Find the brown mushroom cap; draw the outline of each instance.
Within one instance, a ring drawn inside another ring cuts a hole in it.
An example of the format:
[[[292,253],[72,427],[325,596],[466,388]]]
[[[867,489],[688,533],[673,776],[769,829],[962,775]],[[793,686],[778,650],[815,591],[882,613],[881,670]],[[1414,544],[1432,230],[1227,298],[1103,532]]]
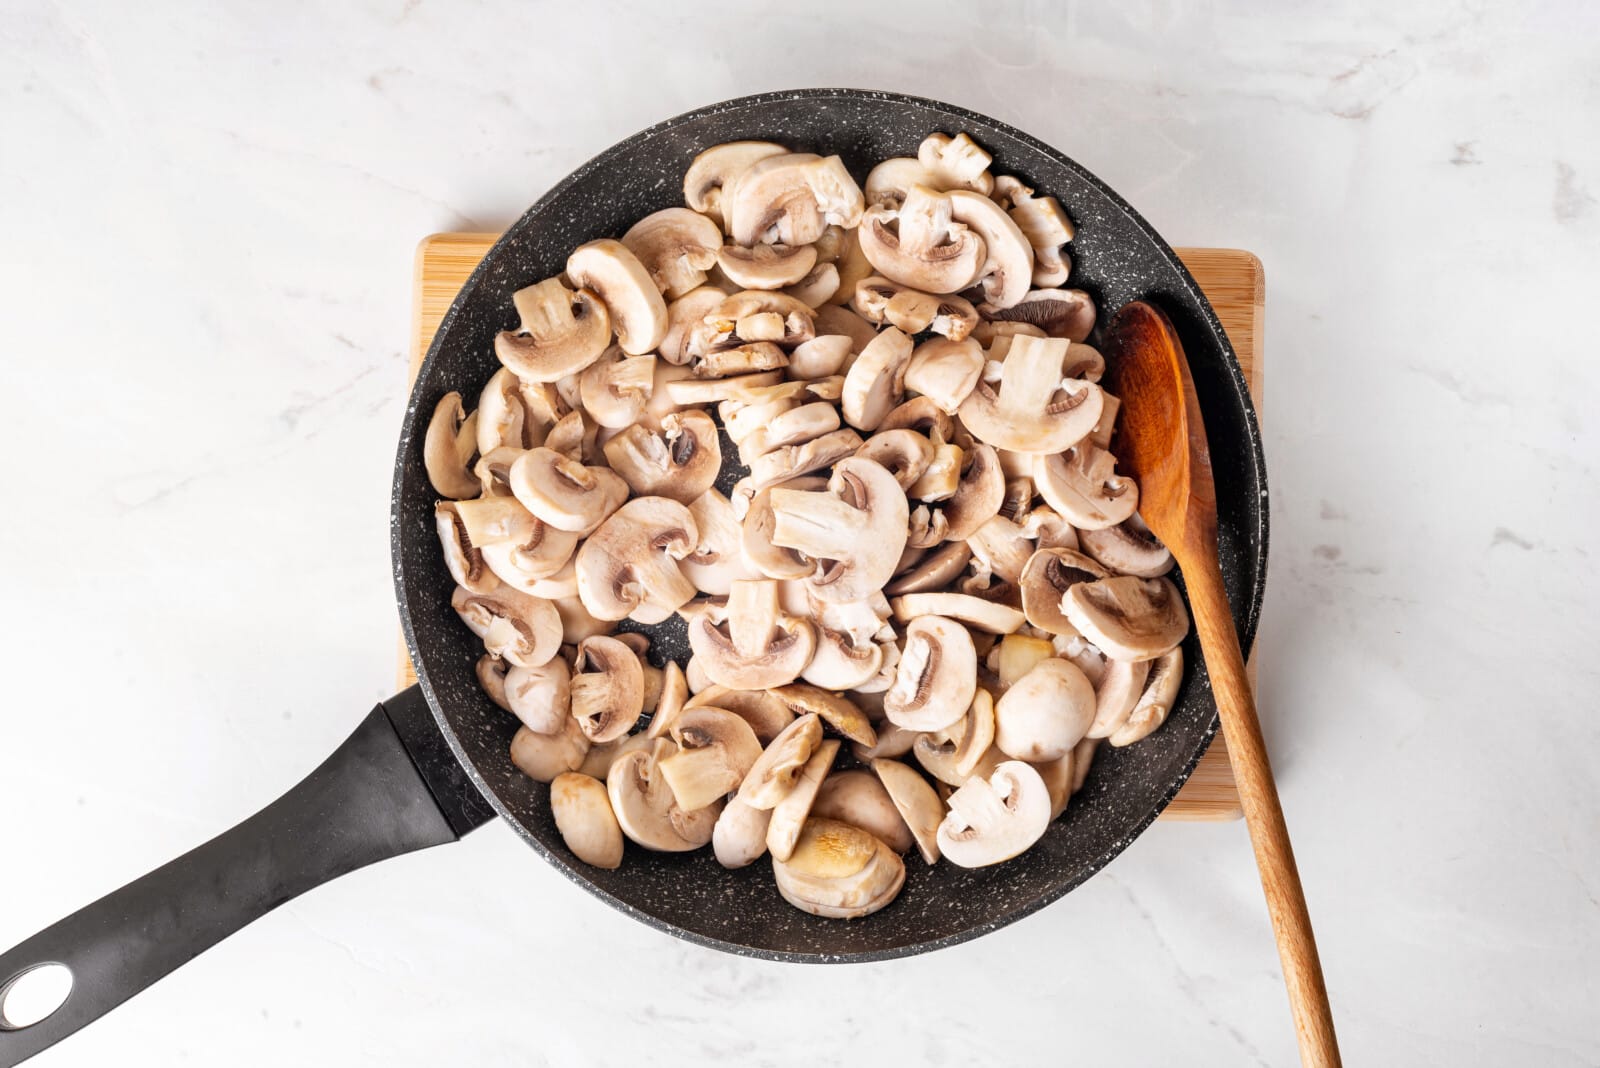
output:
[[[590,614],[598,619],[615,620],[630,617],[647,624],[661,621],[694,596],[696,587],[679,570],[678,561],[692,553],[699,537],[692,516],[684,505],[663,497],[639,497],[627,502],[602,523],[578,550],[575,561],[579,597]]]
[[[1072,585],[1063,597],[1062,606],[1068,621],[1110,658],[1137,661],[1154,659],[1180,643],[1189,630],[1189,616],[1177,588],[1166,578],[1144,579],[1132,576],[1118,576]]]
[[[644,676],[639,656],[634,650],[615,637],[597,635],[587,638],[578,646],[577,661],[578,669],[570,681],[571,713],[591,742],[601,743],[612,741],[628,733],[640,718],[644,702]]]
[[[884,710],[890,721],[902,727],[919,730],[937,730],[956,723],[970,706],[976,689],[977,671],[976,654],[970,634],[960,623],[937,616],[921,616],[908,624],[894,683],[884,695]]]
[[[1115,456],[1086,442],[1081,441],[1057,455],[1037,456],[1034,463],[1034,479],[1038,491],[1048,504],[1081,531],[1102,529],[1122,523],[1135,513],[1139,500],[1138,483],[1131,477],[1115,474]]]
[[[1023,610],[1030,624],[1050,633],[1070,637],[1076,636],[1078,631],[1067,618],[1063,610],[1063,596],[1072,585],[1108,577],[1109,573],[1096,562],[1085,555],[1069,549],[1040,549],[1030,557],[1019,579]]]
[[[580,371],[600,356],[611,340],[612,325],[607,306],[595,292],[587,289],[571,290],[558,278],[550,278],[512,294],[520,324],[516,331],[501,331],[495,338],[495,353],[502,363],[527,382],[552,382]]]

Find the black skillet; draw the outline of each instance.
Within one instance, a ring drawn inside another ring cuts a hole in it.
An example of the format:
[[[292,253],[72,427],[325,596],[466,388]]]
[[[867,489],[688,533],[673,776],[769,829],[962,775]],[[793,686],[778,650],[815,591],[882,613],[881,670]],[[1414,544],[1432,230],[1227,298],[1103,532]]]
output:
[[[420,684],[375,708],[341,747],[304,781],[258,814],[164,867],[110,894],[0,956],[0,989],[39,963],[62,963],[73,972],[74,988],[58,1011],[28,1028],[0,1030],[0,1064],[13,1064],[80,1028],[258,916],[308,889],[368,863],[456,839],[499,813],[542,857],[580,885],[629,915],[693,942],[748,956],[811,962],[883,960],[955,944],[1008,924],[1057,899],[1104,866],[1158,815],[1186,779],[1216,730],[1215,708],[1192,636],[1181,698],[1162,730],[1125,750],[1102,747],[1083,792],[1037,846],[1009,863],[973,871],[909,859],[907,882],[897,902],[869,918],[848,923],[809,917],[779,899],[766,864],[725,872],[705,850],[689,855],[648,854],[632,846],[619,871],[595,870],[575,861],[559,839],[543,787],[517,772],[507,756],[516,721],[482,695],[473,671],[482,647],[448,606],[452,587],[434,534],[434,499],[421,460],[422,433],[439,396],[452,389],[472,398],[495,369],[494,332],[514,325],[512,291],[561,271],[570,248],[595,237],[618,236],[638,217],[681,202],[681,176],[692,157],[706,146],[735,139],[772,139],[802,150],[839,154],[859,180],[877,160],[912,153],[928,131],[968,132],[995,156],[993,168],[1059,198],[1077,223],[1072,284],[1090,291],[1104,312],[1138,298],[1159,304],[1176,324],[1191,363],[1215,466],[1223,569],[1245,649],[1252,643],[1262,597],[1267,529],[1264,461],[1246,381],[1211,307],[1169,246],[1121,199],[1063,154],[1008,125],[950,105],[893,94],[847,90],[804,90],[749,97],[704,108],[646,129],[591,160],[538,201],[492,249],[447,314],[412,394],[399,444],[392,500],[391,544],[398,605]],[[685,654],[682,631],[665,624],[651,632],[653,660]]]

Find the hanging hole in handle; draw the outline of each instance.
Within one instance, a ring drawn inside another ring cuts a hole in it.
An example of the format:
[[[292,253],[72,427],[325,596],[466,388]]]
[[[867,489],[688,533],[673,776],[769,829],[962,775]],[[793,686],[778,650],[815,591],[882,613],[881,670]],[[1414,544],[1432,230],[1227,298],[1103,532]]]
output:
[[[36,965],[16,975],[0,986],[0,1030],[15,1031],[34,1025],[49,1017],[65,1003],[73,987],[72,971],[63,964],[53,962]]]

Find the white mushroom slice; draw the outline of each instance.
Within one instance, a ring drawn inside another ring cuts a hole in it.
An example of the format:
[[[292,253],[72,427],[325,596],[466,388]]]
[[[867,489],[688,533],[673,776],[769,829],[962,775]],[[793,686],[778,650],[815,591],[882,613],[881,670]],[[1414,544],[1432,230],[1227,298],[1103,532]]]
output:
[[[732,712],[749,724],[759,741],[767,746],[795,721],[795,716],[786,704],[765,690],[739,690],[709,683],[686,701],[685,708],[713,707]]]
[[[797,299],[780,293],[760,290],[745,290],[728,297],[707,315],[704,321],[708,333],[701,334],[690,332],[689,345],[692,355],[703,356],[718,348],[749,341],[775,341],[789,348],[815,337],[814,310]],[[695,351],[698,343],[706,346],[703,351]]]
[[[794,246],[759,244],[747,248],[736,244],[722,246],[716,253],[717,261],[728,278],[745,290],[776,290],[797,283],[809,273],[816,264],[818,252],[813,245]]]
[[[944,192],[937,176],[913,157],[893,157],[881,161],[869,172],[863,188],[866,203],[875,206],[896,206],[906,198],[913,186],[921,185]]]
[[[1135,513],[1119,524],[1101,529],[1084,529],[1079,538],[1082,550],[1110,570],[1122,574],[1148,578],[1160,577],[1170,571],[1174,563],[1172,555]]]
[[[493,374],[480,393],[477,410],[477,450],[480,455],[486,455],[501,447],[525,449],[542,443],[543,434],[554,421],[554,414],[547,420],[537,421],[530,415],[523,401],[522,389],[526,385],[505,366]],[[539,388],[548,388],[546,384],[525,384]]]
[[[833,771],[824,781],[811,807],[811,817],[832,819],[867,831],[901,855],[915,846],[915,839],[880,779],[868,770]]]
[[[1075,749],[1073,755],[1073,780],[1071,790],[1075,794],[1083,788],[1092,765],[1093,759],[1100,744],[1100,740],[1085,738]]]
[[[665,736],[675,720],[685,708],[690,695],[684,673],[675,661],[669,660],[661,674],[661,687],[659,697],[645,732],[645,736],[652,739]]]
[[[876,327],[851,309],[834,304],[828,304],[816,310],[814,328],[818,336],[833,335],[850,337],[852,353],[858,353],[877,335]],[[841,279],[841,295],[844,300],[852,299],[858,280],[846,292],[843,288],[843,279]],[[848,368],[850,361],[846,360],[844,367]]]
[[[694,379],[667,383],[667,391],[674,404],[683,406],[713,404],[732,399],[744,400],[757,390],[778,384],[782,381],[783,371],[774,370],[718,379]]]
[[[1099,449],[1109,449],[1120,407],[1120,398],[1103,391],[1102,415],[1095,428],[1086,440]]]
[[[716,803],[687,812],[679,806],[659,767],[658,750],[671,748],[671,744],[657,740],[657,748],[632,751],[614,761],[607,779],[607,793],[620,828],[629,839],[648,849],[665,852],[684,852],[702,847],[710,841],[722,805]]]
[[[1095,717],[1096,699],[1094,689],[1084,673],[1066,660],[1051,658],[1041,661],[1008,688],[995,704],[996,744],[1003,753],[1016,759],[1042,762],[1056,759],[1068,753],[1086,734]]]
[[[852,339],[846,335],[820,335],[797,346],[789,355],[788,372],[793,379],[807,380],[835,375],[841,372],[852,353]]]
[[[960,407],[960,419],[975,437],[1000,449],[1033,454],[1057,453],[1076,444],[1091,431],[1101,415],[1102,400],[1099,386],[1062,377],[1062,361],[1070,344],[1062,339],[1015,338],[1006,355],[998,391],[981,379]]]
[[[1144,579],[1131,576],[1119,576],[1074,585],[1063,595],[1062,608],[1069,621],[1110,658],[1134,661],[1153,660],[1178,644],[1189,631],[1189,617],[1177,588],[1166,578]]]
[[[1045,784],[1050,798],[1050,818],[1052,822],[1061,816],[1067,808],[1072,791],[1072,785],[1074,774],[1075,752],[1071,752],[1054,761],[1036,762],[1032,764]]]
[[[716,859],[724,868],[735,869],[746,867],[767,852],[766,836],[772,813],[770,809],[754,808],[735,796],[727,802],[713,829],[712,846]]]
[[[1122,724],[1109,735],[1108,740],[1113,747],[1125,746],[1142,739],[1161,726],[1176,701],[1183,675],[1183,655],[1181,646],[1170,650],[1151,662],[1145,689]]]
[[[797,550],[818,563],[816,573],[808,580],[812,593],[820,600],[835,602],[862,600],[888,582],[904,548],[909,512],[905,496],[891,473],[869,460],[851,456],[837,462],[825,493],[776,488],[772,491],[773,544]]]
[[[1083,343],[1092,331],[1096,320],[1096,308],[1092,297],[1082,290],[1038,289],[1029,292],[1011,307],[986,311],[993,319],[1026,323],[1035,326],[1051,337],[1068,339],[1076,345]],[[1093,356],[1085,355],[1085,359],[1098,362],[1103,372],[1104,361],[1092,347],[1083,345]]]
[[[594,777],[567,771],[557,777],[550,783],[550,803],[557,828],[567,846],[579,860],[598,868],[613,869],[620,867],[624,846],[622,833],[611,807],[605,785]]]
[[[517,729],[510,746],[510,759],[519,770],[538,782],[549,783],[565,772],[575,771],[583,762],[591,744],[574,721],[569,717],[563,720],[559,733],[546,734],[536,733],[523,726]]]
[[[895,619],[900,622],[909,622],[925,616],[944,616],[980,630],[995,634],[1009,634],[1019,629],[1025,621],[1024,612],[1006,605],[968,594],[945,592],[908,593],[891,600]]]
[[[1036,457],[1034,467],[1035,483],[1040,494],[1048,504],[1081,531],[1099,530],[1122,523],[1135,513],[1139,500],[1138,484],[1133,478],[1115,473],[1115,456],[1084,441],[1059,454]]]
[[[772,809],[792,790],[812,755],[822,743],[821,721],[814,713],[797,718],[771,741],[744,778],[739,788],[738,797],[747,804],[758,809]]]
[[[767,835],[767,847],[776,861],[787,861],[793,852],[812,805],[840,747],[840,742],[835,739],[823,739],[817,746],[799,772],[793,786],[773,808]]]
[[[755,578],[760,575],[745,559],[741,546],[743,533],[728,499],[712,487],[688,504],[688,508],[696,526],[698,537],[694,550],[678,564],[682,573],[700,592],[725,597],[733,580]]]
[[[620,241],[642,264],[659,291],[668,299],[677,299],[704,283],[707,270],[717,263],[717,254],[722,242],[722,233],[717,222],[687,208],[667,208],[646,216],[633,225]]]
[[[879,723],[876,728],[878,736],[877,741],[873,746],[863,746],[859,744],[852,744],[851,750],[856,759],[863,763],[882,758],[895,758],[902,757],[910,753],[917,738],[921,736],[921,732],[906,729],[885,721]],[[856,696],[867,696],[857,692]]]
[[[737,788],[763,751],[752,729],[742,718],[727,710],[705,707],[681,712],[676,718],[670,731],[678,751],[659,761],[659,769],[672,791],[679,807],[689,812],[711,804]]]
[[[788,357],[775,343],[765,340],[752,340],[735,346],[716,349],[697,359],[693,367],[693,374],[698,377],[715,378],[781,369],[787,365]],[[782,334],[780,326],[775,332],[780,338]]]
[[[1075,237],[1075,228],[1055,196],[1034,197],[1033,190],[1012,177],[1002,176],[995,179],[994,196],[1008,209],[1008,213],[1034,249],[1035,257],[1033,284],[1046,288],[1060,285],[1068,279],[1070,264],[1060,247]]]
[[[959,720],[970,706],[976,691],[977,669],[976,652],[970,635],[964,626],[952,620],[934,615],[924,615],[908,623],[894,682],[884,696],[884,711],[891,722],[906,728],[926,731],[944,729]]]
[[[691,693],[696,695],[713,685],[711,681],[705,674],[702,666],[696,657],[691,656],[684,668],[686,680]]]
[[[876,430],[887,413],[900,403],[903,397],[905,371],[913,351],[912,339],[895,327],[890,327],[880,333],[865,347],[846,373],[841,400],[844,418],[853,426],[866,431]]]
[[[577,669],[570,682],[570,712],[591,742],[602,743],[612,741],[628,733],[638,721],[644,705],[644,683],[642,666],[635,651],[615,637],[597,635],[587,638],[578,646]]]
[[[981,236],[985,245],[986,257],[978,275],[986,302],[978,309],[986,315],[1012,307],[1025,296],[1032,282],[1034,259],[1033,248],[1015,222],[996,204],[985,195],[967,190],[954,190],[949,193],[953,218]]]
[[[959,787],[973,777],[987,777],[1007,756],[995,746],[991,746],[980,754],[976,764],[969,770],[961,770],[962,761],[956,744],[944,732],[925,732],[918,735],[913,745],[912,753],[918,764],[932,776],[936,782],[947,787]]]
[[[1011,634],[1002,638],[990,653],[989,666],[995,672],[1003,691],[1008,689],[1041,662],[1055,655],[1053,643],[1042,638],[1021,634]]]
[[[716,288],[701,287],[692,290],[672,302],[668,307],[668,326],[658,350],[662,360],[675,365],[687,364],[697,352],[691,350],[704,351],[712,332],[705,322],[706,318],[727,299],[727,294]]]
[[[639,355],[651,352],[661,343],[667,328],[667,310],[661,292],[640,260],[620,242],[612,239],[600,239],[578,246],[567,260],[566,275],[574,284],[597,294],[606,307],[620,347],[628,355]]]
[[[783,293],[815,309],[825,304],[838,292],[840,285],[840,276],[836,264],[819,262],[795,283],[784,288]]]
[[[976,690],[973,702],[961,724],[959,738],[954,751],[955,769],[958,774],[971,776],[979,767],[984,757],[994,746],[996,732],[995,699],[989,691],[981,687]]]
[[[971,557],[970,546],[964,542],[950,542],[942,545],[919,558],[914,566],[899,573],[884,589],[883,593],[893,596],[942,590],[955,580],[965,568]]]
[[[987,195],[994,189],[994,178],[986,171],[992,161],[992,156],[963,132],[951,137],[942,133],[934,133],[927,136],[919,146],[917,158],[924,168],[936,176],[942,189],[960,188]]]
[[[653,355],[623,356],[620,348],[612,347],[581,373],[579,378],[580,398],[585,414],[601,427],[620,428],[629,426],[639,420],[645,410],[653,387],[655,359]]]
[[[772,579],[801,579],[815,573],[816,562],[790,549],[775,545],[772,541],[775,518],[771,508],[772,488],[758,490],[751,499],[741,527],[740,544],[742,558],[750,568]],[[783,488],[796,491],[816,491],[825,489],[827,482],[823,478],[801,476],[784,483]]]
[[[598,433],[598,426],[581,411],[574,410],[561,418],[550,428],[543,447],[578,463],[592,463],[601,458],[596,448]],[[573,382],[577,383],[577,376],[573,376]]]
[[[975,534],[980,527],[998,514],[1005,492],[1005,482],[995,449],[986,444],[976,444],[963,451],[956,490],[938,510],[944,521],[944,538],[948,540],[964,540]]]
[[[846,739],[869,747],[876,743],[876,734],[869,719],[854,703],[844,696],[811,684],[794,683],[772,688],[769,692],[789,708],[797,716],[815,713],[827,724]]]
[[[504,693],[508,709],[531,730],[543,734],[559,733],[570,714],[570,670],[566,661],[558,656],[537,667],[512,666],[505,674]]]
[[[710,490],[720,470],[721,454],[716,424],[705,412],[691,410],[664,416],[660,432],[654,433],[639,425],[630,426],[605,444],[603,452],[612,470],[622,477],[634,494],[663,496],[688,505]]]
[[[878,432],[869,437],[857,451],[856,455],[879,464],[891,473],[903,490],[909,490],[923,476],[934,457],[934,447],[926,436],[906,427],[892,430]]]
[[[954,414],[976,385],[985,361],[984,353],[978,343],[970,338],[955,342],[946,338],[933,338],[915,347],[905,374],[904,384],[907,389],[930,398],[945,412]]]
[[[1001,515],[997,515],[985,522],[966,540],[974,556],[996,576],[1005,582],[1019,583],[1023,572],[1034,551],[1034,542],[1028,538],[1022,527]]]
[[[528,514],[514,498],[495,498],[495,502],[505,502],[516,506],[527,518],[526,534],[517,540],[493,541],[483,545],[480,551],[486,565],[499,579],[531,595],[544,596],[542,582],[560,572],[572,558],[578,539],[577,534],[559,530]]]
[[[871,834],[848,824],[821,817],[806,821],[786,859],[773,858],[774,881],[784,899],[801,910],[824,918],[855,919],[874,913],[895,899],[904,884],[905,870],[899,855]]]
[[[1103,680],[1109,663],[1104,654],[1080,634],[1075,634],[1071,636],[1053,635],[1051,641],[1056,655],[1071,662],[1083,672],[1093,685],[1098,686]]]
[[[1079,631],[1067,618],[1063,609],[1063,596],[1071,586],[1108,577],[1109,572],[1087,556],[1069,549],[1039,549],[1029,559],[1019,580],[1023,611],[1030,624],[1052,634],[1075,637]]]
[[[811,659],[800,675],[807,683],[833,690],[853,689],[868,683],[881,671],[883,664],[883,645],[871,640],[856,639],[847,633],[827,628],[818,623],[816,645]]]
[[[1096,690],[1096,706],[1094,719],[1085,737],[1100,739],[1107,738],[1125,725],[1134,706],[1142,695],[1151,665],[1149,661],[1130,662],[1119,660],[1108,660],[1106,673]]]
[[[947,799],[951,810],[939,827],[938,840],[944,857],[958,866],[972,868],[1002,862],[1020,854],[1040,839],[1050,824],[1051,799],[1044,781],[1033,767],[1021,761],[1008,761],[999,765],[988,778],[973,777]]]
[[[852,303],[861,316],[871,323],[892,325],[908,334],[916,334],[929,330],[955,341],[965,340],[979,322],[978,312],[966,299],[955,295],[936,295],[914,289],[880,276],[870,276],[857,282]]]
[[[628,486],[621,477],[606,468],[586,466],[550,448],[542,447],[524,452],[511,466],[508,481],[516,500],[535,517],[557,529],[584,535],[593,531],[628,498]]]
[[[1063,548],[1075,550],[1079,549],[1079,538],[1076,530],[1070,523],[1049,507],[1041,505],[1032,509],[1018,520],[1027,536],[1035,541],[1037,548]]]
[[[781,612],[777,602],[777,582],[770,579],[733,581],[726,606],[710,606],[689,623],[689,644],[711,681],[734,689],[763,689],[793,682],[809,660],[815,645],[815,634],[808,621]]]
[[[511,466],[524,450],[507,447],[503,447],[486,456],[480,457],[473,467],[473,474],[478,479],[482,496],[486,498],[505,497],[512,496],[508,481]]]
[[[895,807],[911,834],[920,853],[927,865],[937,864],[941,854],[937,838],[938,828],[944,816],[944,807],[932,786],[912,768],[896,760],[877,758],[871,761],[872,769],[882,783]]]
[[[919,183],[911,185],[902,202],[877,204],[864,210],[858,235],[862,252],[880,274],[891,280],[927,293],[954,293],[973,284],[985,259],[985,246],[980,236],[953,220],[950,197]]]
[[[682,573],[677,562],[691,554],[698,540],[698,531],[686,506],[663,497],[640,497],[629,501],[602,523],[578,550],[575,561],[579,597],[588,611],[597,619],[614,620],[630,617],[644,624],[659,623],[695,595],[695,587]]]
[[[947,500],[954,495],[960,485],[962,469],[965,457],[962,449],[956,445],[936,440],[934,444],[934,454],[923,474],[908,492],[908,496],[919,501],[931,503]]]
[[[837,155],[824,158],[808,153],[792,153],[760,159],[746,169],[723,198],[730,238],[747,247],[761,242],[788,245],[809,245],[818,240],[829,223],[853,229],[860,224],[864,205],[863,195]]]
[[[717,145],[703,151],[692,161],[685,174],[683,189],[684,199],[689,208],[709,216],[726,229],[724,198],[738,178],[755,163],[767,158],[787,154],[788,150],[782,145],[763,141],[737,141]]]
[[[461,499],[476,497],[480,491],[480,484],[471,469],[476,446],[478,414],[464,415],[461,394],[450,391],[442,397],[436,406],[425,434],[423,450],[425,468],[433,489],[443,497]]]
[[[612,324],[608,308],[596,293],[587,289],[571,290],[558,278],[550,278],[513,293],[513,302],[519,317],[519,328],[514,331],[501,331],[495,337],[495,353],[504,365],[525,382],[552,382],[582,370],[600,356],[611,340]]]
[[[475,674],[483,691],[497,706],[506,711],[511,711],[505,688],[505,679],[510,666],[501,658],[486,653],[478,659],[475,665]]]
[[[470,629],[481,638],[487,651],[517,666],[533,667],[543,664],[556,654],[561,641],[561,623],[555,609],[549,602],[529,596],[508,586],[501,585],[485,593],[475,593],[458,586],[451,598],[451,605]]]
[[[628,735],[610,742],[598,745],[591,745],[577,771],[604,782],[608,781],[610,770],[614,763],[627,753],[642,750],[651,746],[654,740],[641,733]]]
[[[487,565],[480,550],[475,547],[454,501],[438,501],[435,506],[435,525],[447,569],[457,584],[473,593],[487,592],[499,584],[500,579]]]
[[[818,401],[793,407],[771,417],[767,422],[750,433],[740,445],[740,455],[747,465],[753,464],[756,459],[776,449],[801,445],[839,429],[838,408],[825,401]]]

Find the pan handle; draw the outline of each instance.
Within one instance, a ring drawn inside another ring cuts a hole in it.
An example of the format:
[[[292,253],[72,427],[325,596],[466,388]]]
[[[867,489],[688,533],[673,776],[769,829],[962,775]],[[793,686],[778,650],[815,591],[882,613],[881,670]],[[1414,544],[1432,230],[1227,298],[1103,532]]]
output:
[[[64,964],[73,978],[70,993],[54,1012],[30,1026],[17,1027],[0,1018],[0,1067],[17,1064],[90,1023],[237,930],[299,894],[365,865],[426,847],[450,842],[488,816],[486,812],[467,825],[448,816],[418,766],[427,767],[428,753],[411,754],[391,718],[411,714],[422,701],[415,687],[389,702],[395,710],[378,705],[331,756],[287,793],[238,825],[158,869],[118,889],[0,955],[0,996],[17,979],[40,964]],[[438,750],[445,745],[429,722]]]

